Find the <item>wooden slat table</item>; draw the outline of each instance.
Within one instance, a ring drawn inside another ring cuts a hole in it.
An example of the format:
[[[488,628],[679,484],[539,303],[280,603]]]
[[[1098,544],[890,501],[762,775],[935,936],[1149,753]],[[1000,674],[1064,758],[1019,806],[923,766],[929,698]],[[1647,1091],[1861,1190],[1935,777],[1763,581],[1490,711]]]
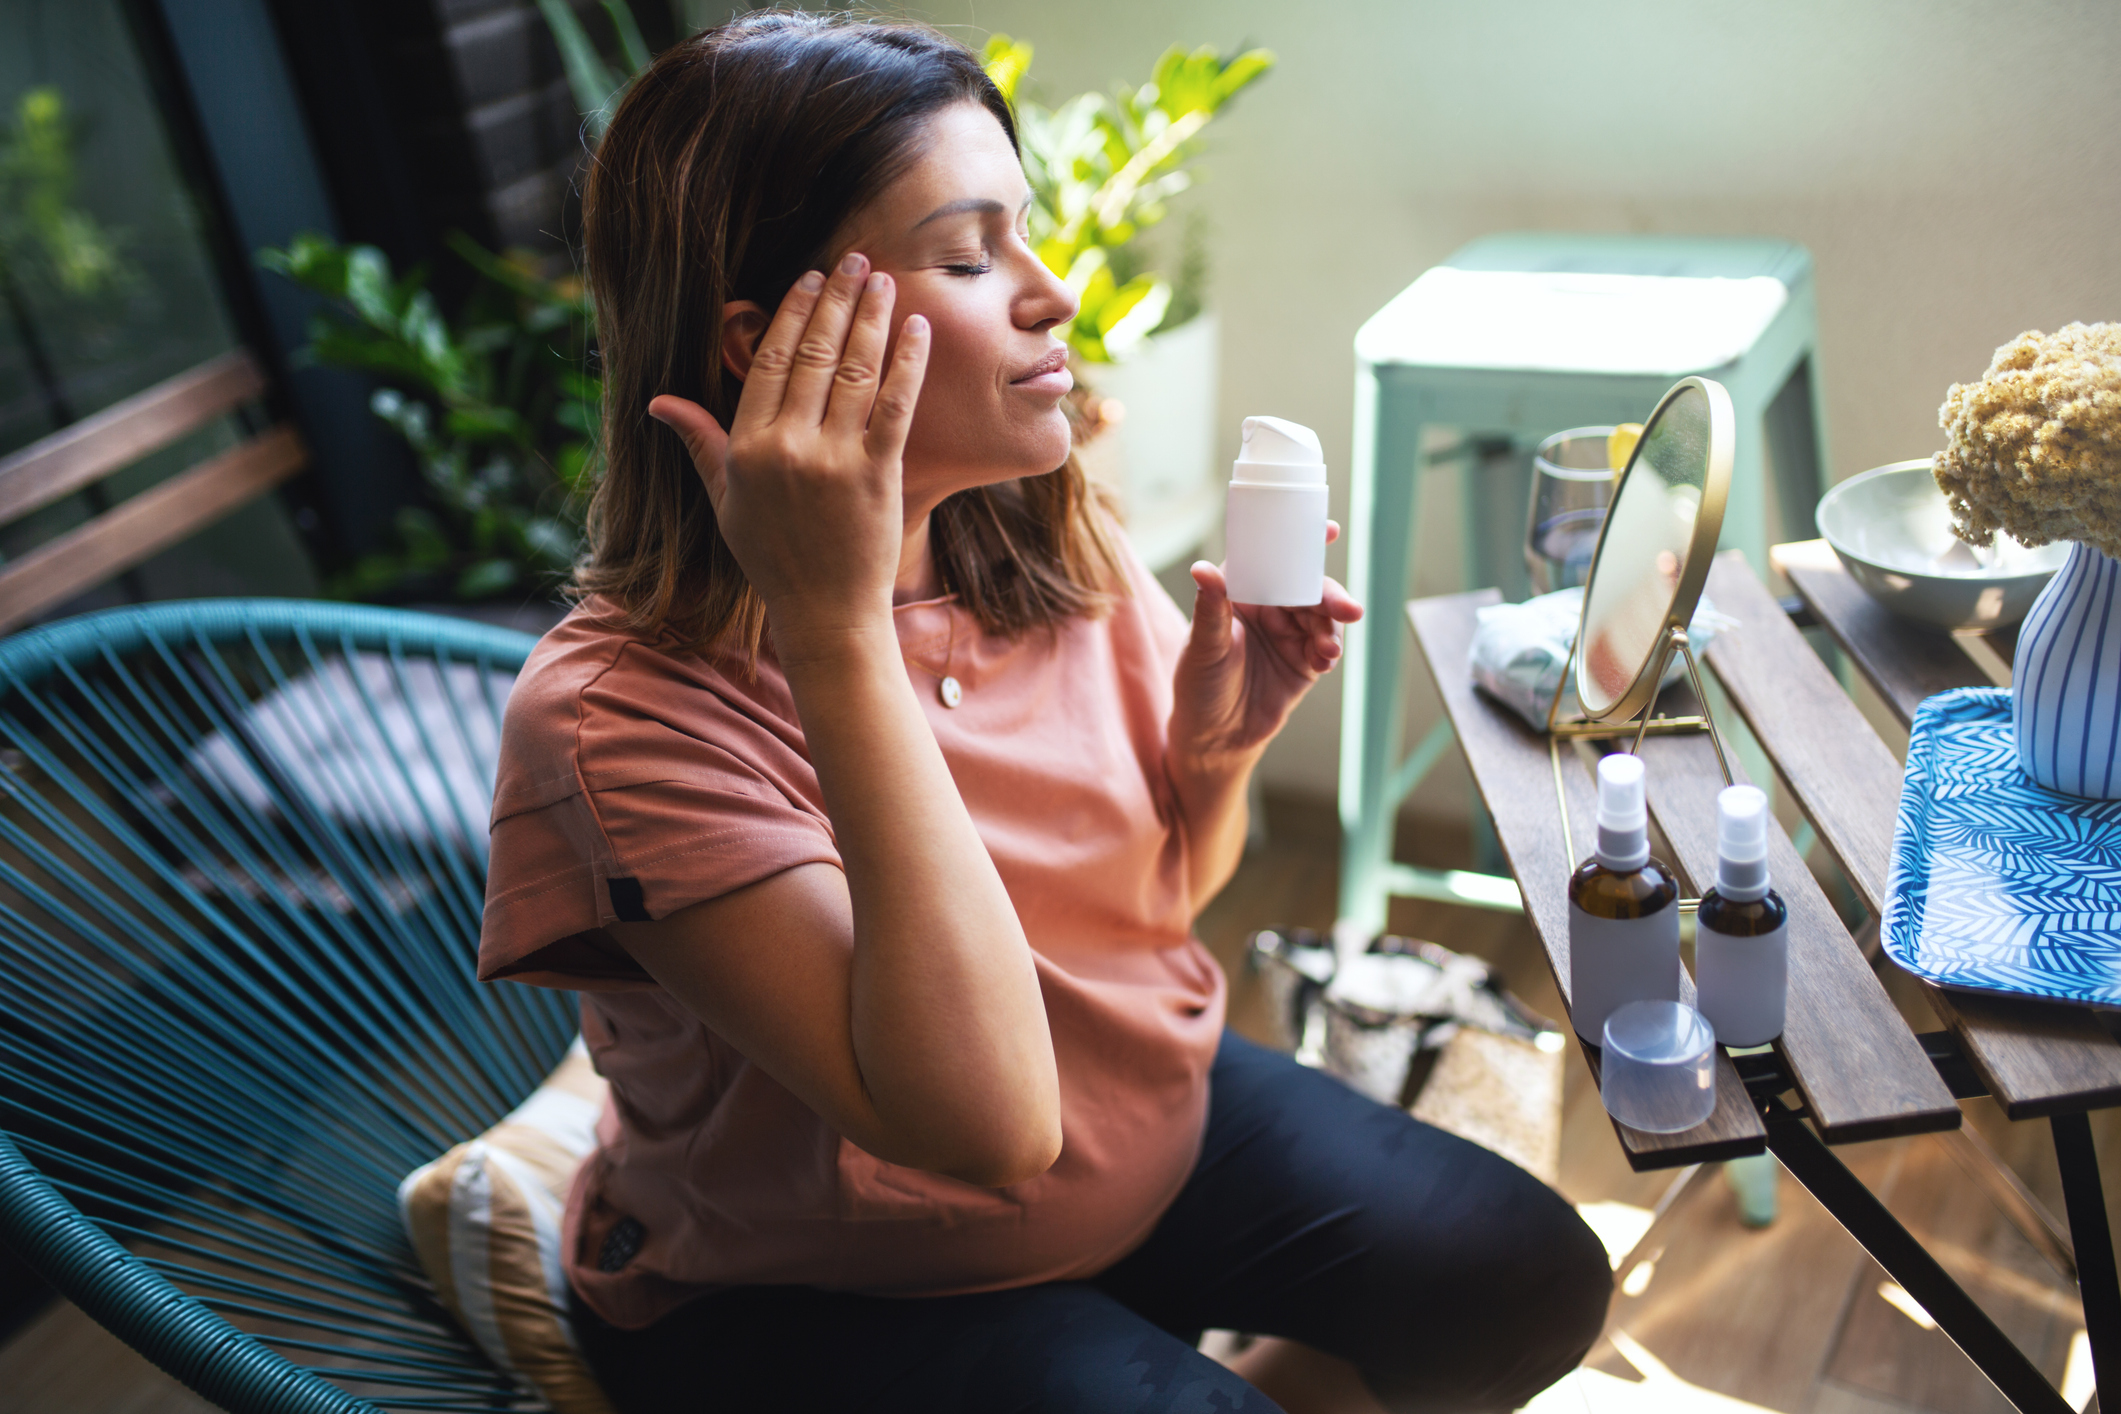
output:
[[[1553,772],[1543,737],[1474,692],[1465,667],[1477,608],[1500,598],[1494,589],[1411,604],[1416,638],[1440,690],[1531,917],[1542,940],[1565,1004],[1571,1003],[1565,885],[1576,863],[1565,851]],[[1762,1151],[1766,1146],[1766,1129],[1729,1059],[1718,1057],[1716,1109],[1707,1123],[1678,1135],[1654,1135],[1615,1125],[1631,1164],[1641,1169],[1670,1167]],[[1581,762],[1568,755],[1563,780],[1570,809],[1570,830],[1576,840],[1595,839],[1595,789]],[[1692,997],[1690,977],[1683,982]]]
[[[1775,828],[1769,866],[1790,909],[1790,990],[1787,1028],[1772,1054],[1719,1059],[1717,1109],[1707,1123],[1682,1135],[1654,1136],[1615,1126],[1631,1165],[1651,1170],[1770,1148],[1916,1299],[2018,1408],[2058,1413],[2069,1406],[1826,1145],[1957,1128],[1961,1118],[1955,1096],[1991,1092],[2012,1118],[2052,1116],[2096,1364],[2110,1379],[2121,1372],[2121,1298],[2084,1111],[2121,1104],[2121,1048],[2084,1007],[1929,990],[1948,1032],[1914,1036],[1785,834]],[[1704,655],[1734,706],[1874,917],[1882,907],[1901,776],[1900,763],[1741,557],[1727,554],[1712,568],[1707,595],[1736,622]],[[1417,601],[1407,607],[1411,624],[1542,941],[1565,1003],[1569,1000],[1566,880],[1574,865],[1557,806],[1557,774],[1544,737],[1472,688],[1465,663],[1478,608],[1498,597],[1485,591]],[[1843,574],[1823,545],[1776,546],[1775,557],[1811,610],[1903,722],[1929,692],[1994,680],[2009,644],[1964,647],[1949,634],[1924,632],[1883,612]],[[1715,871],[1715,793],[1723,785],[1711,742],[1699,735],[1650,736],[1643,745],[1651,814],[1686,893],[1699,894]],[[1593,839],[1593,748],[1572,742],[1561,751],[1559,781],[1577,854]],[[1684,691],[1667,694],[1667,710],[1685,711]],[[2121,1411],[2121,1385],[2104,1402]]]
[[[1874,916],[1882,911],[1901,767],[1753,576],[1719,563],[1708,591],[1718,608],[1741,620],[1728,645],[1711,645],[1709,663]],[[2121,1105],[2121,1049],[2085,1007],[1930,989],[1929,1000],[2007,1115],[2022,1119]],[[1775,558],[1820,622],[1864,673],[1904,727],[1923,696],[1950,688],[1988,683],[1991,675],[1949,635],[1886,615],[1844,572],[1822,541],[1776,547]]]

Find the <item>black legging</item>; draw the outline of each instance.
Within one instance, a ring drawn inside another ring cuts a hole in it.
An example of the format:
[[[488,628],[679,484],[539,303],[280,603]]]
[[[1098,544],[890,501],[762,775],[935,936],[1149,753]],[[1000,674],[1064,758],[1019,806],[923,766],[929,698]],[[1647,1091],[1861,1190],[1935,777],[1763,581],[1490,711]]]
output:
[[[730,1289],[694,1300],[643,1331],[616,1330],[575,1300],[575,1326],[589,1362],[622,1414],[792,1414],[903,1411],[907,1414],[1170,1414],[1194,1410],[1276,1411],[1279,1407],[1193,1347],[1208,1327],[1288,1337],[1351,1361],[1388,1409],[1458,1414],[1512,1410],[1575,1366],[1600,1331],[1612,1284],[1602,1245],[1562,1198],[1507,1161],[1226,1032],[1214,1065],[1204,1149],[1194,1173],[1145,1244],[1095,1279],[957,1297],[900,1299],[771,1286]]]

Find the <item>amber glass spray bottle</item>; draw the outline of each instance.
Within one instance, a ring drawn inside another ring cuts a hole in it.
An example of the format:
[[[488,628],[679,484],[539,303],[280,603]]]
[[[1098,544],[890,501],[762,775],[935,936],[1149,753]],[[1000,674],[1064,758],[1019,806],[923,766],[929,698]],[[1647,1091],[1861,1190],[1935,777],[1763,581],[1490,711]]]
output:
[[[1680,1000],[1679,890],[1671,869],[1649,853],[1643,762],[1629,753],[1604,756],[1598,767],[1598,843],[1595,853],[1579,867],[1569,882],[1571,1017],[1578,1035],[1591,1046],[1602,1046],[1605,1020],[1615,1008],[1638,999]]]
[[[1702,897],[1697,915],[1696,966],[1700,1011],[1714,1028],[1719,1044],[1743,1047],[1765,1044],[1784,1030],[1787,987],[1787,907],[1769,885],[1767,862],[1767,799],[1759,788],[1741,784],[1724,789],[1718,796],[1718,876],[1716,886]]]

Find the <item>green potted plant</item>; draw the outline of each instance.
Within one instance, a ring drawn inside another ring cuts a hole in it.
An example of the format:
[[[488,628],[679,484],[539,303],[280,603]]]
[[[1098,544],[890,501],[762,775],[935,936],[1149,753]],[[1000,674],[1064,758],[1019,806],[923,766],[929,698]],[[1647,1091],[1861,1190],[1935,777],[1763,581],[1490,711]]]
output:
[[[1184,222],[1175,241],[1163,224],[1170,199],[1187,189],[1200,133],[1230,99],[1273,67],[1274,55],[1259,48],[1225,59],[1211,47],[1166,50],[1145,84],[1082,94],[1048,109],[1018,92],[1034,53],[1028,43],[996,34],[982,53],[989,74],[1016,109],[1032,199],[1031,238],[1043,261],[1076,291],[1081,308],[1064,331],[1093,434],[1080,451],[1092,476],[1119,491],[1138,550],[1153,568],[1162,568],[1203,541],[1220,511],[1220,487],[1213,473],[1219,326],[1205,303],[1206,261],[1200,224]]]
[[[531,600],[544,597],[570,568],[580,540],[582,495],[593,476],[600,386],[585,370],[593,333],[590,304],[579,277],[546,278],[525,254],[494,255],[458,232],[448,242],[483,278],[457,319],[445,320],[417,271],[396,277],[382,251],[307,234],[259,255],[260,262],[331,301],[315,318],[305,356],[319,363],[369,372],[379,383],[370,407],[412,447],[430,494],[429,504],[400,507],[391,546],[368,554],[328,583],[334,596],[383,602]]]
[[[257,256],[263,265],[326,297],[302,356],[322,364],[365,371],[378,381],[370,408],[409,443],[427,485],[428,503],[399,508],[390,541],[332,578],[327,587],[336,596],[362,600],[476,603],[542,601],[565,579],[580,547],[587,494],[595,479],[602,383],[593,370],[594,317],[584,282],[574,272],[553,275],[529,252],[490,252],[459,231],[446,243],[480,278],[467,302],[450,318],[436,305],[421,270],[398,274],[381,250],[306,234]],[[556,40],[575,101],[592,138],[601,134],[630,77],[648,64],[650,55],[624,0],[601,0],[625,68],[609,65],[566,0],[537,0]]]

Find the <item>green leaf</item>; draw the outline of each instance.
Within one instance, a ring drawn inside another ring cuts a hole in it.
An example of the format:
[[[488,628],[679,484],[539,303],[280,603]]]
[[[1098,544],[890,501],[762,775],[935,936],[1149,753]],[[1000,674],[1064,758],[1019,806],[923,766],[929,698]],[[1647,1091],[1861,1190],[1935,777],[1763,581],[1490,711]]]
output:
[[[286,275],[305,287],[334,298],[343,298],[345,283],[345,252],[337,243],[314,232],[297,233],[286,248],[265,247],[258,252],[257,259],[261,267]]]
[[[398,312],[389,262],[379,249],[370,246],[354,246],[346,250],[343,297],[365,321],[380,329],[392,330],[398,327]]]
[[[555,458],[555,470],[571,494],[585,490],[594,474],[595,461],[593,445],[586,441],[563,443]]]
[[[529,266],[488,251],[461,230],[452,229],[445,236],[445,244],[483,277],[524,298],[543,303],[556,303],[578,308],[582,306],[581,298],[565,295],[554,282],[543,279]]]
[[[568,430],[586,437],[593,437],[599,430],[599,414],[596,405],[581,401],[563,401],[554,408],[553,415],[556,422]]]
[[[1214,82],[1215,104],[1218,108],[1232,96],[1265,74],[1277,61],[1277,56],[1270,50],[1258,48],[1240,55],[1226,66]]]
[[[1120,290],[1100,318],[1100,333],[1105,352],[1114,362],[1123,362],[1135,352],[1143,341],[1161,325],[1172,300],[1172,286],[1160,279],[1143,274]]]
[[[1102,274],[1106,290],[1113,284],[1113,278],[1109,269],[1109,254],[1104,248],[1092,247],[1081,251],[1071,260],[1064,271],[1058,271],[1065,282],[1084,304],[1086,313],[1089,304],[1093,299],[1102,300],[1104,293],[1093,294],[1098,278]]]
[[[589,124],[592,136],[600,138],[608,122],[608,106],[622,85],[622,80],[607,67],[567,0],[536,0],[557,45],[577,107]]]
[[[433,514],[420,507],[401,507],[393,521],[402,542],[406,545],[408,562],[418,569],[433,569],[447,563],[451,556],[451,549]]]
[[[622,0],[601,0],[601,4],[612,24],[630,75],[636,75],[652,62],[652,56],[629,6]]]
[[[454,588],[455,596],[461,600],[478,600],[493,597],[514,586],[520,575],[520,567],[512,561],[504,558],[494,558],[476,562],[468,567],[459,575]]]
[[[521,417],[511,409],[481,404],[473,404],[450,409],[445,421],[445,428],[451,436],[474,443],[525,443],[529,441],[528,432]]]
[[[536,517],[528,521],[521,529],[523,542],[535,557],[551,568],[561,570],[570,568],[579,547],[579,540],[572,528],[560,521],[549,517]]]
[[[1029,68],[1033,55],[1033,47],[1027,42],[1013,41],[1008,35],[994,34],[989,37],[981,52],[981,63],[987,75],[1007,102],[1014,103],[1018,86]]]
[[[1152,276],[1144,275],[1135,278],[1123,286],[1116,286],[1100,302],[1093,321],[1100,335],[1105,337],[1109,343],[1109,336],[1133,310],[1158,289],[1161,283]],[[1168,288],[1163,292],[1168,300]]]

